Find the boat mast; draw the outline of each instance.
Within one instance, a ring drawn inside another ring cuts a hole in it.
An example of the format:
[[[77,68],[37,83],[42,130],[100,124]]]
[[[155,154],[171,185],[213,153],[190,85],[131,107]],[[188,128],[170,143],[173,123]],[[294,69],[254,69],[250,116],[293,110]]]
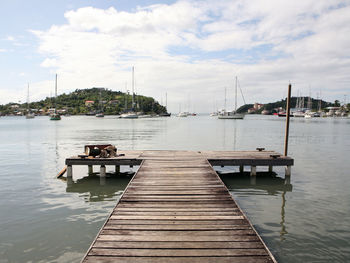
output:
[[[132,111],[134,111],[134,65],[132,68]]]
[[[125,95],[125,112],[127,112],[127,97],[128,93],[127,86],[127,82],[125,82],[125,92],[126,90]]]
[[[237,109],[237,75],[235,78],[236,81],[235,86],[235,113]]]
[[[55,81],[55,99],[54,110],[55,115],[56,113],[56,107],[57,93],[57,74],[56,72]]]
[[[225,94],[224,107],[224,111],[226,111],[226,86],[225,88]]]
[[[165,95],[166,105],[166,112],[168,112],[167,109],[167,91]]]
[[[28,82],[28,86],[27,97],[27,107],[28,115],[30,111],[29,108],[29,84]]]

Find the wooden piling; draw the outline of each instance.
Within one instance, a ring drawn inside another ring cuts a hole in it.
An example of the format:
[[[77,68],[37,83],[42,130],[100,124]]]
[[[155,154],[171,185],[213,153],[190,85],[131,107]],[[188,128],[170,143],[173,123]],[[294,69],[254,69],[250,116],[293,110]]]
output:
[[[67,165],[67,178],[72,178],[73,176],[72,165]]]
[[[290,111],[290,107],[291,89],[291,84],[289,84],[288,89],[287,103],[286,108],[286,120],[285,137],[284,152],[284,156],[287,156],[288,150],[288,145],[289,133],[289,129]]]

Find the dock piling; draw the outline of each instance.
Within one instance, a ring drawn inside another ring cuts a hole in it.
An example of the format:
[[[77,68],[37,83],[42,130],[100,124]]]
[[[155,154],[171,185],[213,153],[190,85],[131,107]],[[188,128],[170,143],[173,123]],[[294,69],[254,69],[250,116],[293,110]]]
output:
[[[120,173],[120,166],[118,165],[115,166],[115,171],[116,175],[119,175]]]
[[[285,167],[285,175],[286,177],[290,177],[291,175],[291,166],[289,165]]]
[[[67,165],[67,178],[72,178],[73,174],[72,167],[72,165]]]
[[[106,177],[106,169],[105,165],[101,165],[100,170],[100,177]]]
[[[269,171],[268,169],[269,173],[271,173],[273,172],[273,166],[271,164],[269,167]]]
[[[240,165],[240,172],[241,174],[244,173],[244,165]]]
[[[251,166],[251,171],[250,176],[256,176],[256,166]]]
[[[93,166],[92,165],[88,165],[88,174],[92,174],[93,172]]]

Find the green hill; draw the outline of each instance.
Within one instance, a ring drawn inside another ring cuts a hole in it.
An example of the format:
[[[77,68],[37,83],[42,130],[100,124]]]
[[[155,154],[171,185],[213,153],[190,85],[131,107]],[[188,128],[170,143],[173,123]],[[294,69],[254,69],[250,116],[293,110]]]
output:
[[[123,113],[132,109],[132,95],[118,91],[114,91],[102,88],[92,88],[77,90],[68,94],[62,94],[56,97],[56,106],[57,110],[63,110],[72,115],[93,113],[102,109],[106,115],[111,115]],[[166,112],[166,108],[153,99],[155,98],[139,95],[134,95],[134,110],[146,113],[154,113],[158,114]],[[50,98],[48,97],[43,100],[29,103],[29,108],[39,112],[39,109],[43,114],[47,114],[49,108],[53,108],[55,104],[55,98]],[[2,115],[16,114],[25,112],[28,106],[27,103],[19,104],[13,103],[9,103],[5,105],[0,105],[0,111]],[[86,103],[86,101],[93,101],[93,103]]]

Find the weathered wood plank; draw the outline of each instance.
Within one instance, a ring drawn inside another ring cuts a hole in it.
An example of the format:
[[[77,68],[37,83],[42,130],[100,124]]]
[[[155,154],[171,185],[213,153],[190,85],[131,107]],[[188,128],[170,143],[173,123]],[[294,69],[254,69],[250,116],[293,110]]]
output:
[[[111,248],[120,249],[124,248],[129,249],[127,248],[142,249],[148,248],[155,249],[179,249],[177,248],[198,249],[238,249],[236,248],[246,249],[248,248],[253,249],[264,248],[261,242],[252,241],[250,242],[190,242],[171,242],[173,241],[165,242],[126,242],[104,241],[97,241],[94,246],[96,248]]]
[[[153,236],[142,235],[137,236],[127,235],[111,235],[99,235],[97,239],[99,241],[112,241],[127,242],[131,241],[146,242],[155,241],[162,242],[175,241],[179,242],[186,241],[190,242],[205,241],[231,241],[231,242],[235,241],[242,242],[255,241],[259,241],[259,238],[255,235],[228,236],[214,236],[210,235],[206,236],[175,236],[177,235],[171,236],[158,235],[160,236],[152,235]]]
[[[256,256],[242,257],[244,256],[236,257],[121,257],[107,256],[109,257],[103,256],[89,256],[84,262],[90,263],[94,262],[95,263],[166,263],[225,263],[270,263],[274,262],[270,257],[266,256]]]
[[[239,248],[235,249],[121,249],[99,248],[94,248],[89,252],[94,256],[122,256],[126,257],[131,256],[157,257],[168,256],[194,257],[203,256],[262,256],[266,256],[268,255],[265,249],[252,249],[248,248],[242,249]]]
[[[119,230],[172,230],[209,230],[238,230],[251,229],[250,225],[244,224],[239,225],[221,224],[216,224],[218,225],[210,224],[205,225],[201,224],[171,224],[173,225],[167,224],[157,224],[149,225],[151,224],[137,225],[118,224],[116,223],[110,222],[103,228],[106,230],[112,230],[110,229]]]

